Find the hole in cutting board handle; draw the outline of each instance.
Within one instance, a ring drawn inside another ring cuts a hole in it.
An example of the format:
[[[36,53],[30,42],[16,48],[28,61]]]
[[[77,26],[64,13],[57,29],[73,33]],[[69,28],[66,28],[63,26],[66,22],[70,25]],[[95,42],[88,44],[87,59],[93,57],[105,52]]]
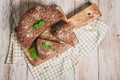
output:
[[[90,11],[88,14],[89,15],[91,15]]]

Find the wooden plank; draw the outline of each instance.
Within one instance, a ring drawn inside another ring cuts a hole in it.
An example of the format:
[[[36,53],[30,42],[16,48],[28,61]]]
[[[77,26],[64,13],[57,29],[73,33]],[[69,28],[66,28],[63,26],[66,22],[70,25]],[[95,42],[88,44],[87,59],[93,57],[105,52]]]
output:
[[[60,79],[61,80],[75,80],[75,74],[74,76],[75,70],[74,68],[73,70],[68,73],[67,74],[62,76]]]
[[[54,7],[54,0],[40,0],[41,5],[51,5],[49,6],[53,5]]]
[[[74,0],[68,0],[70,1],[66,0],[54,0],[54,4],[61,7],[65,15],[67,15],[68,18],[74,15]],[[59,80],[75,80],[74,72],[74,68],[70,73],[67,74],[60,78],[62,79]]]
[[[34,80],[34,79],[29,69],[27,69],[28,73],[27,76],[29,77],[25,80]]]
[[[75,80],[98,80],[98,52],[96,48],[92,53],[77,65],[75,69]],[[78,0],[80,1],[76,0],[75,3],[75,10],[76,8],[75,12],[77,12],[83,8],[78,8],[83,5],[88,1],[82,0]],[[96,2],[97,4],[98,0],[93,0],[95,1],[92,0],[92,2]]]
[[[105,40],[104,40],[99,49],[99,80],[120,80],[120,37],[119,39],[120,31],[120,26],[119,28],[120,22],[119,23],[120,19],[120,14],[119,16],[120,8],[120,4],[119,6],[120,1],[118,0],[114,1],[114,0],[109,1],[109,0],[104,1],[100,0],[99,1],[99,5],[102,12],[103,16],[101,19],[106,23],[109,25],[110,29],[107,35],[106,36]]]
[[[27,80],[28,76],[26,75],[28,75],[27,71],[27,67],[23,58],[22,60],[21,58],[20,62],[16,63],[14,63],[11,67],[10,73],[9,76],[9,80]]]
[[[97,55],[98,55],[97,53],[97,49],[95,49],[90,55],[84,58],[84,60],[83,60],[76,66],[75,71],[75,80],[98,80],[98,59]]]
[[[28,9],[33,8],[33,7],[41,5],[41,1],[39,0],[28,0]]]
[[[69,0],[71,1],[65,0],[54,0],[54,4],[61,7],[65,15],[67,15],[68,18],[74,15],[74,0]]]
[[[9,44],[8,46],[9,42],[9,38],[10,28],[9,20],[10,14],[9,16],[10,12],[10,6],[9,8],[10,2],[9,4],[10,0],[6,1],[7,0],[1,0],[0,3],[0,80],[8,80],[9,78],[9,73],[10,67],[9,66],[4,64],[4,63],[6,56],[8,48]]]
[[[28,7],[24,6],[27,4],[27,0],[26,1],[24,0],[25,1],[21,0],[13,0],[10,2],[11,6],[10,4],[11,9],[10,13],[11,11],[11,20],[10,18],[11,22],[11,27],[16,27],[19,21],[21,14],[22,14],[26,11]],[[9,77],[9,80],[27,80],[27,66],[24,59],[22,58],[22,59],[18,61],[20,62],[15,63],[14,62],[11,66]]]

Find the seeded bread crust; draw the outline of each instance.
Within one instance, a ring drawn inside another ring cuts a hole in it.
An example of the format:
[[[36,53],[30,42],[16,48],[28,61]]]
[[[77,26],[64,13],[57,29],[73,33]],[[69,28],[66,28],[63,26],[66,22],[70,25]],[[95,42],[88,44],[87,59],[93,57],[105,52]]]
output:
[[[38,6],[36,7],[35,7],[27,11],[27,12],[23,14],[20,20],[19,24],[17,28],[17,33],[18,39],[24,48],[29,48],[36,38],[43,33],[46,29],[47,28],[53,24],[54,24],[62,20],[65,20],[65,17],[62,12],[57,9],[56,7],[44,6]],[[33,24],[39,21],[40,20],[44,20],[45,22],[45,23],[44,27],[40,28],[41,29],[36,30],[33,28]]]

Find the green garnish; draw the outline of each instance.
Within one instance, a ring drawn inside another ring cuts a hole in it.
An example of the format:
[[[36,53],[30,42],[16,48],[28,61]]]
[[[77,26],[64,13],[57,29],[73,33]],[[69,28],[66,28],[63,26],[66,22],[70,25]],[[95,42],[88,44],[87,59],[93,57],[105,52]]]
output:
[[[37,29],[41,28],[45,25],[45,21],[41,20],[40,21],[34,24],[33,27],[33,28],[37,30]]]
[[[39,57],[39,56],[36,51],[34,46],[33,46],[27,50],[29,51],[29,52],[32,59],[38,59]]]
[[[39,29],[39,25],[36,23],[32,26],[34,26],[34,29]]]
[[[38,22],[38,25],[41,27],[45,25],[45,21],[42,20]]]
[[[42,44],[42,47],[50,50],[54,50],[54,48],[48,44],[47,45],[44,41]]]

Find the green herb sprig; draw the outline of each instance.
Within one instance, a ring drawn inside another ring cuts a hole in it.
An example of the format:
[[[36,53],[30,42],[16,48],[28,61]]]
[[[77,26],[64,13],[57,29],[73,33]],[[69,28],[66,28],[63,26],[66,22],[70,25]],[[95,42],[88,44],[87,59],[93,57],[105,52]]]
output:
[[[53,47],[48,44],[44,42],[43,41],[42,46],[43,48],[48,49],[53,51],[55,49]]]
[[[33,46],[27,50],[29,51],[29,52],[32,59],[38,59],[39,57],[39,56],[36,51],[34,46]]]
[[[35,30],[36,30],[43,27],[45,25],[45,21],[44,20],[40,20],[40,21],[34,24],[33,27]]]

